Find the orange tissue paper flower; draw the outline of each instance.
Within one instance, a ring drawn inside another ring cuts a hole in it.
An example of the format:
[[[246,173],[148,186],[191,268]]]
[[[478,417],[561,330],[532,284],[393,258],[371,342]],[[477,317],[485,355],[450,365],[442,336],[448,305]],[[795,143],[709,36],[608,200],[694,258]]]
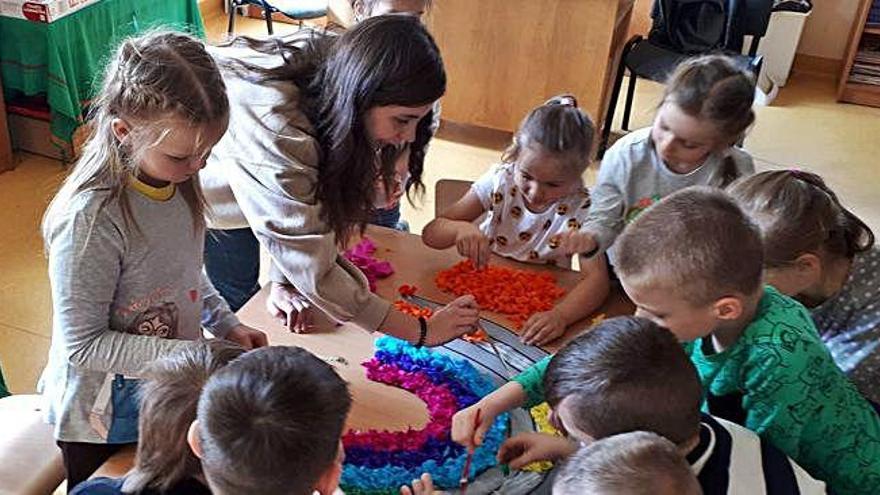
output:
[[[472,294],[481,308],[508,315],[519,329],[532,314],[552,309],[556,301],[565,294],[565,290],[558,286],[553,274],[502,267],[491,266],[477,270],[470,260],[465,260],[437,274],[435,281],[439,289],[458,295]]]

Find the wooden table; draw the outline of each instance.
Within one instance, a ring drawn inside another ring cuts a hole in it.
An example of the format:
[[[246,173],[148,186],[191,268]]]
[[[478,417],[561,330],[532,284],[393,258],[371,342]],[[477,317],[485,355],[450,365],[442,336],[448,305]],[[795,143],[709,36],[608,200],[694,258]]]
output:
[[[371,358],[375,341],[382,333],[369,333],[351,324],[338,325],[319,315],[315,322],[316,329],[308,334],[294,334],[269,315],[266,309],[268,287],[264,287],[237,313],[242,322],[266,332],[271,345],[301,346],[320,356],[344,358],[348,364],[335,366],[340,375],[349,383],[354,400],[348,423],[348,428],[402,429],[423,427],[428,419],[424,403],[408,392],[367,380],[361,363]],[[426,247],[418,236],[380,227],[369,226],[366,236],[375,242],[378,248],[374,256],[391,262],[395,270],[393,275],[378,282],[376,291],[388,300],[398,299],[397,288],[403,284],[417,285],[421,297],[443,303],[451,301],[455,297],[438,290],[433,282],[435,274],[462,259],[453,249],[439,251]],[[560,286],[570,289],[581,279],[577,272],[555,268],[524,264],[493,255],[492,263],[524,269],[549,270],[554,273]],[[123,475],[133,463],[133,448],[115,456],[102,467],[98,474],[111,477]],[[608,315],[632,314],[633,307],[619,290],[614,290],[599,312]],[[552,353],[589,327],[590,317],[570,326],[562,339],[544,348]],[[506,316],[485,311],[481,316],[509,328],[514,327]]]
[[[237,313],[244,323],[265,331],[271,345],[297,345],[323,356],[338,356],[346,359],[348,366],[336,366],[339,372],[350,384],[354,399],[353,409],[349,419],[349,426],[355,428],[391,428],[422,427],[428,418],[423,403],[407,392],[367,380],[360,363],[369,359],[373,352],[373,341],[383,334],[371,334],[353,325],[336,326],[325,319],[319,321],[315,332],[308,334],[294,334],[270,317],[265,307],[268,289],[264,288]],[[374,256],[391,262],[395,271],[393,275],[377,282],[377,293],[389,300],[398,299],[397,288],[404,283],[419,287],[419,296],[441,303],[450,302],[455,296],[440,291],[433,282],[437,272],[463,259],[452,249],[440,251],[425,247],[419,236],[384,228],[370,226],[366,235],[375,242],[378,248]],[[609,315],[630,314],[633,306],[618,292],[614,292],[599,312]],[[546,350],[553,352],[587,328],[591,318],[587,318],[571,326],[563,338],[547,346]],[[580,275],[574,271],[552,268],[560,286],[570,289],[579,281]],[[508,328],[513,328],[511,321],[503,315],[485,311],[481,316]],[[493,257],[492,263],[526,269],[539,269],[535,266],[523,264],[502,257]],[[387,411],[396,411],[390,416]]]
[[[601,129],[620,54],[628,32],[634,0],[445,0],[436,3],[426,21],[441,50],[448,78],[447,94],[442,99],[442,116],[444,120],[513,132],[528,112],[555,94],[575,93],[581,107],[588,111]]]

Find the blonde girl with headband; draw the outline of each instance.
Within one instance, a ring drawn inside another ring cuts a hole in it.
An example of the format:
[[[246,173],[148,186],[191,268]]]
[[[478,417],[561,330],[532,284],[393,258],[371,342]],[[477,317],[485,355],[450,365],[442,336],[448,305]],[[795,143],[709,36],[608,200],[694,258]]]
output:
[[[487,266],[491,252],[528,263],[538,263],[569,267],[571,255],[560,248],[560,240],[565,233],[577,231],[586,219],[590,204],[590,196],[583,183],[582,175],[591,161],[595,128],[589,116],[577,106],[577,100],[571,95],[560,95],[532,110],[522,122],[512,144],[502,156],[502,163],[494,167],[474,183],[469,192],[424,228],[422,236],[426,245],[438,249],[456,246],[460,254],[472,260],[477,267]],[[522,336],[526,343],[542,344],[557,338],[568,325],[592,313],[607,298],[609,283],[605,258],[601,256],[581,260],[582,282],[553,310],[533,316],[524,326]],[[474,221],[485,214],[485,218],[477,225]]]
[[[53,305],[53,332],[49,359],[40,384],[47,403],[47,415],[62,451],[70,490],[86,478],[122,445],[138,441],[138,378],[149,363],[202,337],[202,329],[250,348],[267,344],[265,334],[241,324],[204,274],[202,264],[206,212],[197,176],[209,152],[227,129],[229,110],[226,89],[215,62],[201,42],[185,34],[157,32],[123,41],[106,69],[102,90],[93,105],[92,133],[79,160],[47,210],[42,227],[48,253]]]

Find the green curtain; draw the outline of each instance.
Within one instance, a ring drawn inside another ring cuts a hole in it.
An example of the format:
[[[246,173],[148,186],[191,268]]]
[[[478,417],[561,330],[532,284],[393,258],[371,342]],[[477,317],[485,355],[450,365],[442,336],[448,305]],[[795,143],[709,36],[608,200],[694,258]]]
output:
[[[204,28],[196,0],[102,0],[49,24],[0,16],[0,70],[7,99],[18,92],[30,96],[45,93],[50,108],[52,135],[63,142],[70,143],[74,130],[82,123],[84,105],[93,98],[99,88],[102,69],[118,42],[125,37],[156,27],[167,27],[190,32],[204,38]]]

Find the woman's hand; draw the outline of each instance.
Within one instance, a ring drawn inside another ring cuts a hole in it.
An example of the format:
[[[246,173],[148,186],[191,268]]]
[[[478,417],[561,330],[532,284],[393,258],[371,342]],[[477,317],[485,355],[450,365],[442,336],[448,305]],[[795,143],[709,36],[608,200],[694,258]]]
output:
[[[307,333],[312,327],[312,308],[310,302],[304,297],[291,285],[272,282],[266,304],[268,312],[292,332],[301,333]]]
[[[488,265],[489,259],[491,252],[490,240],[481,232],[477,226],[469,223],[463,223],[457,227],[458,230],[456,236],[455,244],[459,254],[472,260],[477,268],[482,268]]]
[[[228,340],[236,343],[249,350],[256,348],[267,346],[268,342],[266,334],[261,331],[245,325],[241,324],[232,329],[225,337]]]
[[[430,347],[441,345],[475,329],[479,319],[479,310],[475,298],[471,295],[466,295],[458,298],[438,310],[427,320],[428,328],[425,344]]]

